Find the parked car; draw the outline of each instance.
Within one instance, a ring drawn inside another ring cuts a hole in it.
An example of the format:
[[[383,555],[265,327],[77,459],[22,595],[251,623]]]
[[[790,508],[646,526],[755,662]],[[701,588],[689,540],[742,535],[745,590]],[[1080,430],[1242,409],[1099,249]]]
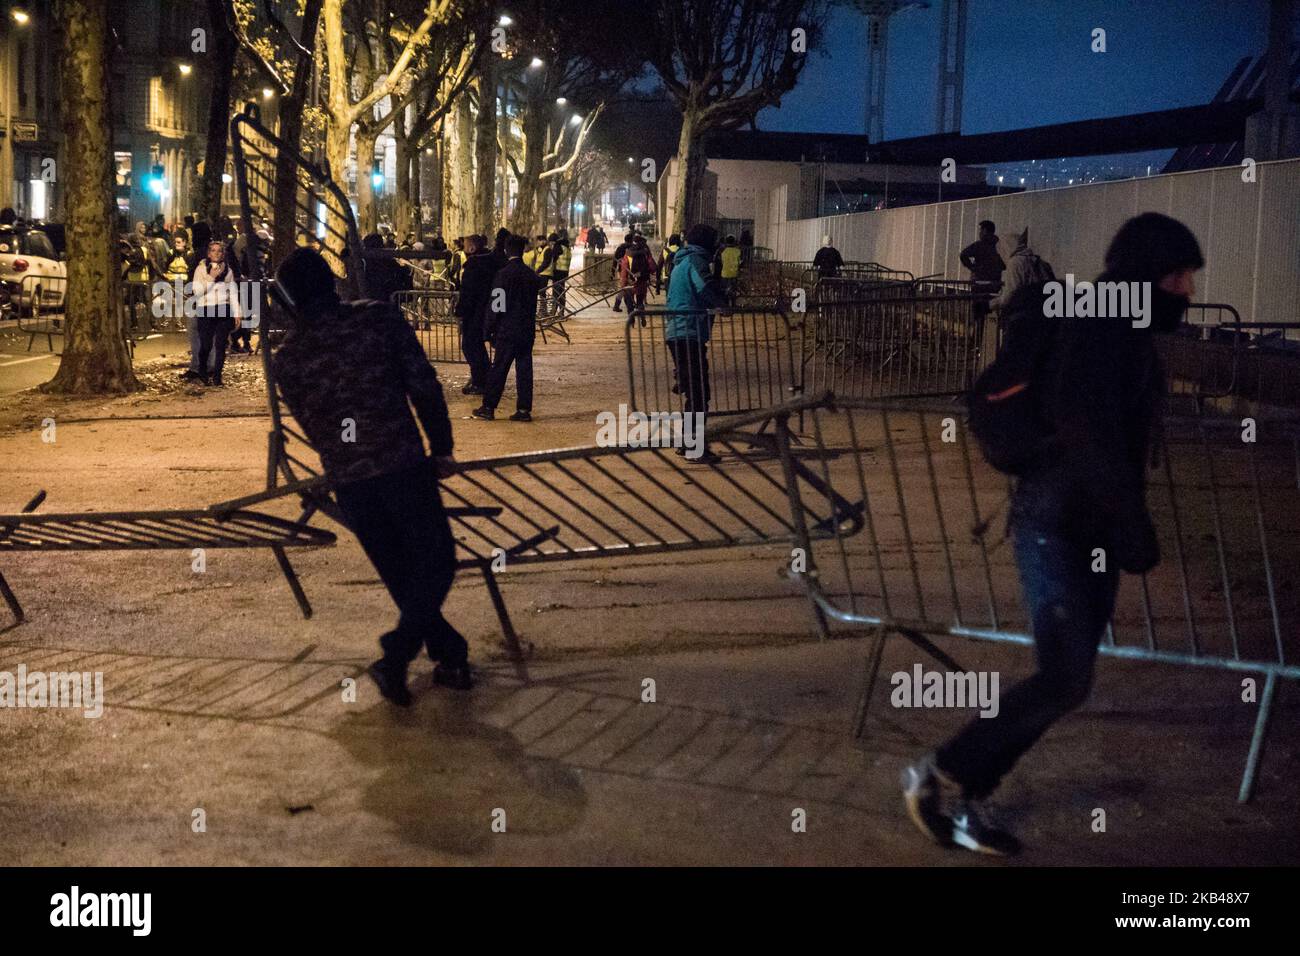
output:
[[[28,313],[38,301],[42,310],[62,311],[67,283],[66,265],[49,238],[42,230],[20,227],[16,229],[12,227],[0,227],[0,288],[5,294],[12,308]]]

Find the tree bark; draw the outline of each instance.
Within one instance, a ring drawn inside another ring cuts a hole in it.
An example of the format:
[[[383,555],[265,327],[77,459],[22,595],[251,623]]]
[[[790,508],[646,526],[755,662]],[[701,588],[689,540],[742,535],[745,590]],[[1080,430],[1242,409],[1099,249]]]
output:
[[[366,124],[358,126],[355,140],[357,189],[357,214],[359,230],[363,237],[377,230],[377,205],[374,188],[371,178],[375,163],[375,146],[379,130]]]
[[[231,94],[234,68],[238,53],[238,41],[226,20],[224,0],[206,0],[209,25],[214,37],[214,48],[211,52],[212,71],[204,169],[199,191],[199,216],[215,228],[221,212],[221,201],[231,115]]]
[[[538,195],[544,156],[545,112],[529,104],[524,113],[524,160],[519,179],[515,210],[510,219],[511,232],[524,235],[535,235],[538,224]]]
[[[61,66],[61,95],[64,139],[67,152],[63,169],[66,194],[66,230],[68,253],[64,351],[55,377],[43,386],[45,391],[64,393],[123,393],[139,389],[123,332],[113,226],[113,145],[109,99],[110,81],[107,44],[110,34],[108,0],[63,0],[57,5],[58,61]]]
[[[296,226],[299,212],[295,202],[298,189],[297,168],[288,152],[277,155],[274,214],[272,218],[275,234],[273,238],[272,263],[282,262],[296,247]],[[304,112],[312,78],[313,66],[310,57],[300,56],[295,67],[290,94],[282,99],[280,106],[280,139],[293,150],[300,151]],[[323,0],[307,0],[303,16],[300,44],[311,53],[315,51],[318,27]]]
[[[496,220],[495,207],[497,148],[497,124],[495,56],[488,55],[480,60],[480,74],[477,85],[478,101],[475,134],[475,189],[474,220],[478,228],[490,231]]]
[[[396,175],[393,217],[394,230],[400,243],[411,229],[412,220],[411,195],[411,155],[408,141],[405,110],[394,116],[393,129],[396,157]]]
[[[702,213],[702,194],[707,166],[707,158],[704,153],[699,132],[699,118],[695,110],[688,106],[683,112],[683,120],[677,155],[679,164],[675,193],[675,203],[672,231],[684,235],[689,226],[697,224]]]

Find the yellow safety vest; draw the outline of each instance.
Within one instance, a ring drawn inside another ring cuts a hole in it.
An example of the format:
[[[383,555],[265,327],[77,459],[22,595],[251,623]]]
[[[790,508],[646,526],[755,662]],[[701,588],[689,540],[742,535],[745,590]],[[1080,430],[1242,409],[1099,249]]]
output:
[[[555,260],[553,259],[546,265],[544,269],[535,268],[539,275],[549,278],[553,276],[555,269]],[[536,261],[540,265],[545,256],[548,247],[542,247],[537,250],[538,257]]]
[[[540,260],[541,249],[535,248],[526,251],[523,256],[524,263],[531,269],[536,271]]]
[[[721,278],[730,279],[738,277],[741,257],[741,249],[737,246],[727,246],[721,250]]]
[[[569,270],[571,259],[571,248],[567,245],[562,245],[561,251],[554,262],[554,268],[556,272],[567,273]]]

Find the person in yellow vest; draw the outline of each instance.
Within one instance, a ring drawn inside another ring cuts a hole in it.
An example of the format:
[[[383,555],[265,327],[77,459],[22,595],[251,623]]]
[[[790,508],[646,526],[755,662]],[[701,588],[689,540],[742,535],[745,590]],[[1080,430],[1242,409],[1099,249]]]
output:
[[[656,284],[655,293],[659,293],[661,284],[666,296],[670,286],[671,276],[674,266],[674,258],[676,254],[682,247],[680,234],[674,233],[669,238],[662,251],[656,274]]]
[[[553,298],[558,312],[562,313],[566,302],[565,295],[566,287],[565,282],[569,273],[572,255],[571,247],[565,234],[557,234],[556,239],[552,246],[552,260]]]
[[[184,308],[185,286],[189,281],[198,258],[189,252],[184,234],[178,230],[172,241],[172,247],[164,261],[163,277],[172,291],[169,296],[163,296],[170,305],[170,318],[184,320],[185,316]]]
[[[736,288],[739,275],[741,258],[741,250],[735,236],[729,234],[715,256],[715,272],[720,279],[729,305],[734,306],[736,295]]]
[[[539,272],[544,254],[546,250],[546,241],[545,236],[538,235],[529,245],[522,257],[524,264],[535,272]]]

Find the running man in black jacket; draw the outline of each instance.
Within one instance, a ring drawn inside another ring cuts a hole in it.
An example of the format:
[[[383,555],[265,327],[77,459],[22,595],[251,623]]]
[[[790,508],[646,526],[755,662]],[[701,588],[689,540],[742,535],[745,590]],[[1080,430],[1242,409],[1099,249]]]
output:
[[[987,820],[982,804],[1017,762],[1055,722],[1087,701],[1098,647],[1114,608],[1121,571],[1143,575],[1160,561],[1159,542],[1146,503],[1146,469],[1166,386],[1154,336],[1175,332],[1194,293],[1194,273],[1204,265],[1198,242],[1185,224],[1151,211],[1127,221],[1111,242],[1100,281],[1143,284],[1149,291],[1147,325],[1122,315],[1051,320],[1045,314],[1042,285],[1027,287],[1013,297],[1007,309],[1012,335],[1020,323],[1026,334],[1058,320],[1036,379],[1042,386],[1041,410],[1053,433],[1036,461],[1019,479],[1010,503],[1015,556],[1035,644],[1037,672],[1002,695],[996,715],[973,718],[957,735],[904,770],[904,799],[914,823],[936,842],[1001,856],[1018,851],[1018,840]]]
[[[368,669],[383,695],[397,705],[410,705],[406,670],[423,645],[436,663],[434,682],[459,689],[472,687],[466,639],[442,616],[441,607],[455,575],[454,542],[436,483],[455,472],[452,433],[441,385],[414,332],[389,304],[373,301],[341,303],[334,290],[334,277],[320,253],[298,248],[286,258],[275,276],[279,292],[292,308],[293,327],[273,358],[273,375],[295,419],[318,453],[347,522],[371,560],[401,613],[397,627],[380,637],[383,656]],[[426,457],[419,426],[423,426],[433,458]]]

